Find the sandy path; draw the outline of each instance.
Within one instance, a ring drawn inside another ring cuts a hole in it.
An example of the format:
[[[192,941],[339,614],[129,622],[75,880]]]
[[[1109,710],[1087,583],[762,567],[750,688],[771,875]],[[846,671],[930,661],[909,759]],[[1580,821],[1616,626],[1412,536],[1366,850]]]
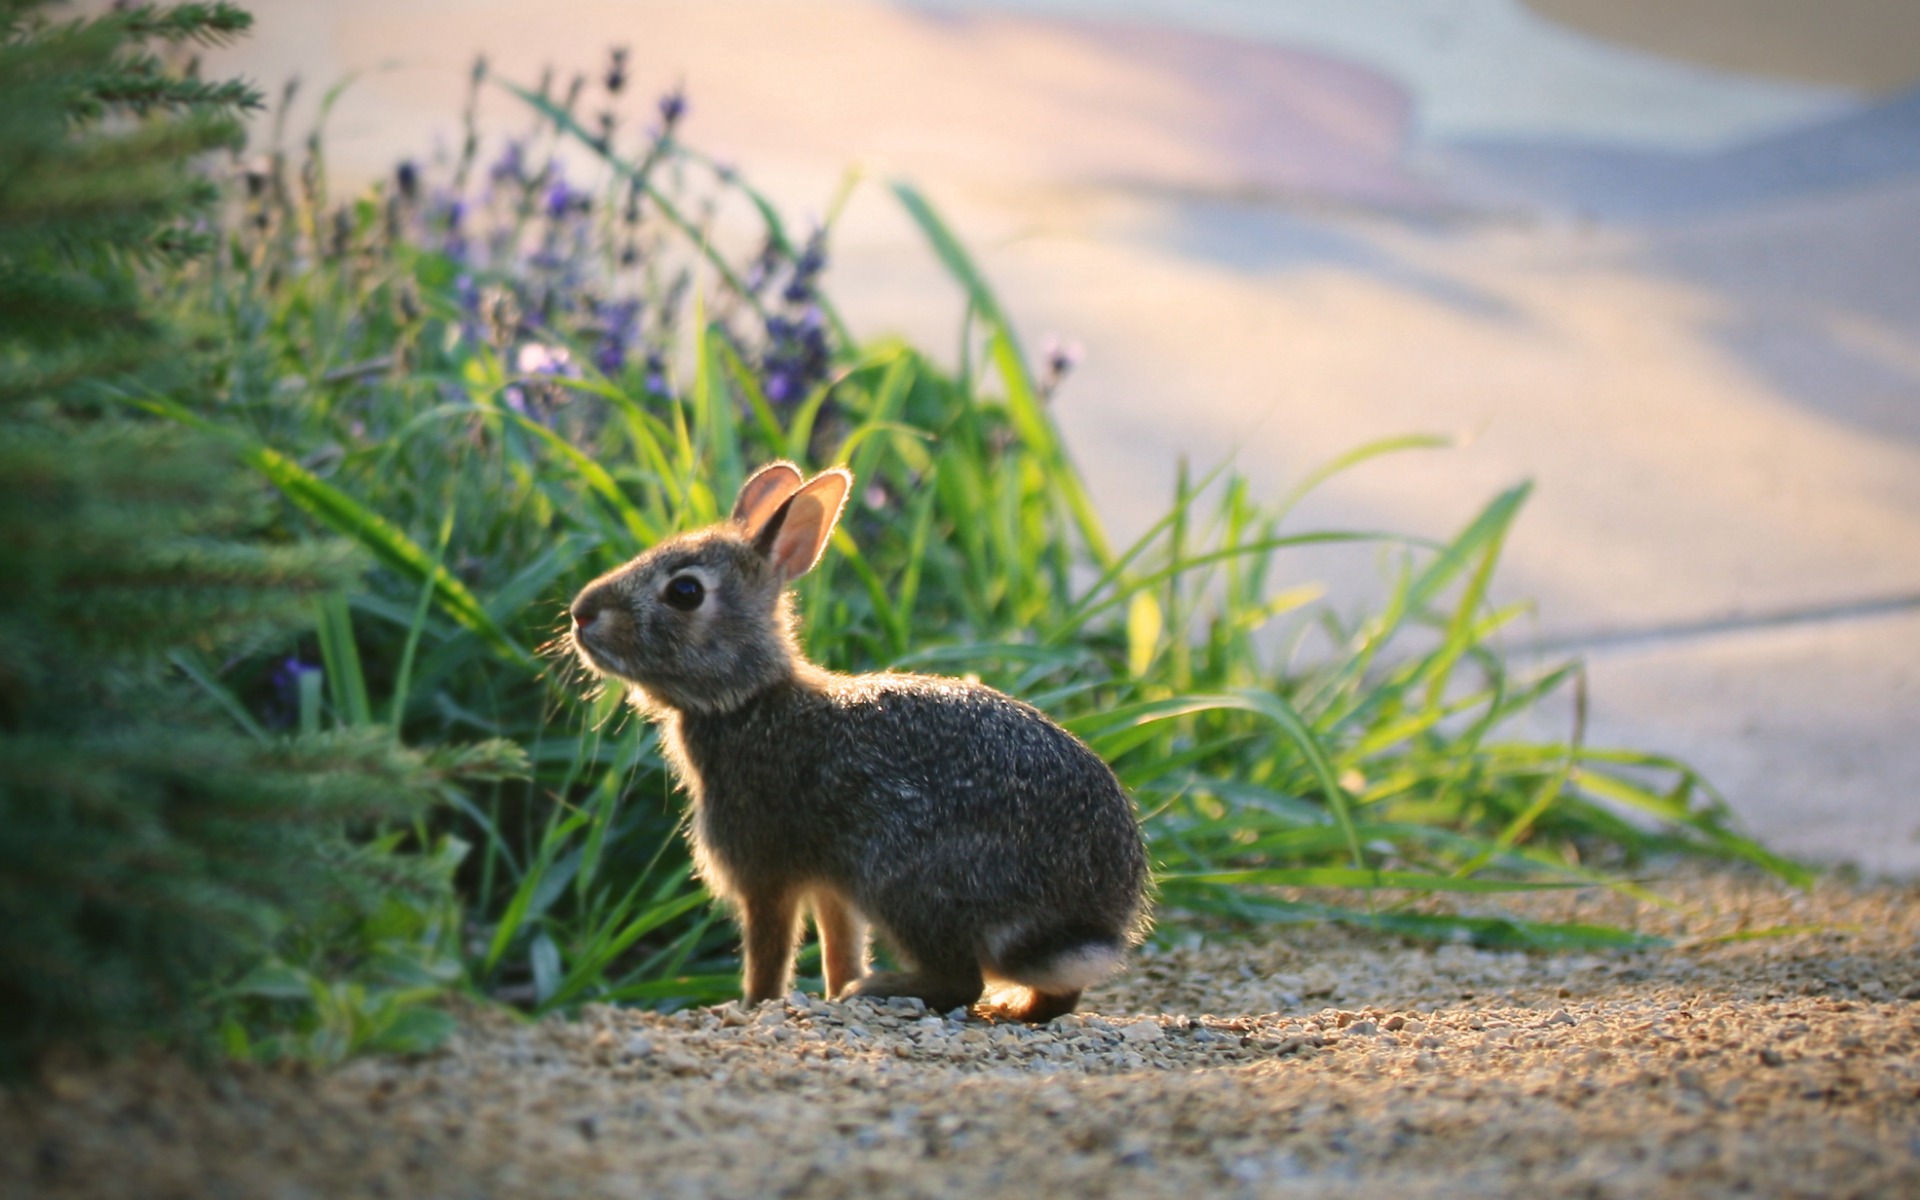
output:
[[[1633,955],[1543,957],[1402,945],[1331,930],[1281,931],[1266,941],[1155,953],[1084,1013],[1039,1030],[813,1001],[668,1016],[602,1009],[530,1027],[482,1014],[445,1053],[416,1062],[361,1062],[319,1079],[252,1071],[199,1081],[168,1062],[55,1075],[50,1096],[11,1096],[0,1111],[0,1186],[19,1196],[950,1196],[1585,1195],[1901,1196],[1920,1192],[1920,891],[1829,888],[1810,898],[1722,879],[1679,888],[1694,920],[1723,933],[1787,923],[1824,923],[1826,932]],[[1615,902],[1562,900],[1562,915],[1617,919],[1634,915]]]

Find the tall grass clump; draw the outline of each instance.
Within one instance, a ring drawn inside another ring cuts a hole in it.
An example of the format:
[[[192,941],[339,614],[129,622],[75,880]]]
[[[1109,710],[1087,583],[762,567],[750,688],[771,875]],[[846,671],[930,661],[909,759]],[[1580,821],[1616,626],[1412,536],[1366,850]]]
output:
[[[468,788],[434,827],[473,846],[459,870],[462,957],[473,986],[539,1011],[595,1001],[694,1002],[734,993],[733,936],[699,891],[676,831],[682,816],[651,731],[543,653],[577,587],[670,532],[717,519],[748,470],[773,457],[852,466],[859,488],[824,563],[800,587],[807,653],[837,668],[967,672],[1046,708],[1103,754],[1140,802],[1155,859],[1162,925],[1315,918],[1514,946],[1631,944],[1626,930],[1526,922],[1475,910],[1475,894],[1548,887],[1625,886],[1647,856],[1672,852],[1756,861],[1790,878],[1798,872],[1732,830],[1724,807],[1692,769],[1659,756],[1587,746],[1577,726],[1560,742],[1516,739],[1517,719],[1580,679],[1577,662],[1521,671],[1498,640],[1516,610],[1491,606],[1487,588],[1527,488],[1504,491],[1443,545],[1368,530],[1306,530],[1228,471],[1181,481],[1164,516],[1131,545],[1115,544],[1088,499],[1019,335],[989,285],[925,196],[906,182],[890,185],[967,301],[960,362],[943,365],[902,340],[859,339],[842,325],[825,290],[833,226],[795,230],[739,175],[683,143],[684,97],[636,98],[617,52],[602,75],[522,89],[475,69],[464,135],[443,159],[401,162],[379,186],[345,197],[329,189],[322,140],[276,146],[239,167],[222,255],[183,277],[186,301],[232,343],[214,400],[169,408],[179,421],[221,432],[281,498],[274,517],[282,537],[346,536],[378,565],[333,602],[295,657],[318,668],[314,723],[325,730],[390,725],[410,745],[506,737],[526,748],[532,777]],[[1350,625],[1319,609],[1288,569],[1290,549],[1337,540],[1399,546],[1405,567],[1381,609]],[[1326,628],[1335,650],[1305,670],[1283,666],[1262,631],[1307,620]],[[498,85],[524,103],[524,126],[497,140],[475,126],[478,94]],[[258,661],[225,665],[242,722],[266,712]],[[1412,443],[1365,446],[1326,473]],[[758,231],[749,245],[727,241],[744,222]]]

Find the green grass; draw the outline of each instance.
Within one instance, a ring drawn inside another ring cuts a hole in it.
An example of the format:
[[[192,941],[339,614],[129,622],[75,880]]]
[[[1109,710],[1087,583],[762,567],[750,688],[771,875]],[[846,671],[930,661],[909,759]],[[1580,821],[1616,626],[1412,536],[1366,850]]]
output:
[[[1747,860],[1798,883],[1805,873],[1733,831],[1721,799],[1683,762],[1588,744],[1577,726],[1562,741],[1518,741],[1514,732],[1549,696],[1582,686],[1578,662],[1520,671],[1500,643],[1517,609],[1491,607],[1487,587],[1529,489],[1509,488],[1442,545],[1375,530],[1301,530],[1289,518],[1299,496],[1338,472],[1433,440],[1401,437],[1357,449],[1272,502],[1225,469],[1180,482],[1163,517],[1131,545],[1115,545],[1090,501],[1003,306],[928,198],[904,181],[888,185],[968,303],[961,361],[949,367],[899,340],[851,338],[816,283],[793,278],[807,247],[746,182],[664,135],[603,149],[575,104],[516,88],[534,122],[514,174],[467,155],[358,197],[328,197],[317,138],[301,161],[282,155],[235,208],[227,250],[186,282],[186,301],[233,350],[217,401],[141,397],[150,409],[224,433],[276,492],[285,537],[326,530],[359,542],[376,565],[360,589],[323,606],[317,640],[293,652],[323,663],[325,683],[298,706],[306,724],[386,727],[415,745],[507,736],[527,749],[534,776],[462,794],[436,830],[400,831],[424,847],[449,833],[471,849],[454,874],[458,930],[433,927],[478,991],[542,1012],[590,1001],[685,1004],[734,994],[734,933],[692,881],[675,798],[651,730],[539,649],[555,635],[574,589],[665,534],[715,520],[749,470],[772,457],[851,466],[860,484],[828,556],[800,589],[808,652],[836,668],[968,672],[1051,711],[1110,762],[1137,799],[1152,843],[1162,927],[1340,919],[1400,934],[1539,948],[1639,944],[1619,928],[1531,923],[1488,911],[1484,896],[1535,888],[1629,887],[1649,860],[1675,853]],[[1379,543],[1401,564],[1381,608],[1343,624],[1290,568],[1290,550],[1333,541]],[[201,673],[243,726],[265,722],[275,650]],[[769,317],[798,322],[812,311],[829,359],[794,393],[769,344]],[[760,221],[765,245],[735,255],[707,237],[709,207]],[[1313,627],[1336,649],[1305,669],[1284,669],[1274,647]],[[528,345],[568,350],[569,375],[530,374],[521,367]],[[593,186],[555,199],[553,169],[593,162]],[[352,997],[319,996],[354,1045]],[[434,188],[459,188],[467,206],[456,215]]]

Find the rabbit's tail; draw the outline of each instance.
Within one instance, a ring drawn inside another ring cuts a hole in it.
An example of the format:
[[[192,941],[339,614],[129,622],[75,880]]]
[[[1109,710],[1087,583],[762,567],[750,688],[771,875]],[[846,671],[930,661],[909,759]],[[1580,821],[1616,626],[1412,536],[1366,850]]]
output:
[[[994,978],[1042,993],[1076,995],[1119,972],[1124,967],[1128,941],[1123,934],[1091,925],[1064,925],[1008,929],[989,939],[987,973]]]

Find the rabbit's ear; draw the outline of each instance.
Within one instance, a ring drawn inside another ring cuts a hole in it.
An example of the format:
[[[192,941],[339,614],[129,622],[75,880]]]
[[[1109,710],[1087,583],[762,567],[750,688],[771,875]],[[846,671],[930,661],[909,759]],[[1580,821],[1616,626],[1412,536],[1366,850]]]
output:
[[[805,574],[817,561],[838,519],[853,481],[850,472],[837,467],[822,473],[806,483],[779,507],[755,536],[754,547],[773,563],[783,585]]]
[[[731,514],[732,519],[745,527],[749,537],[755,537],[777,509],[801,488],[804,479],[798,468],[786,461],[777,461],[760,468],[742,485]]]

